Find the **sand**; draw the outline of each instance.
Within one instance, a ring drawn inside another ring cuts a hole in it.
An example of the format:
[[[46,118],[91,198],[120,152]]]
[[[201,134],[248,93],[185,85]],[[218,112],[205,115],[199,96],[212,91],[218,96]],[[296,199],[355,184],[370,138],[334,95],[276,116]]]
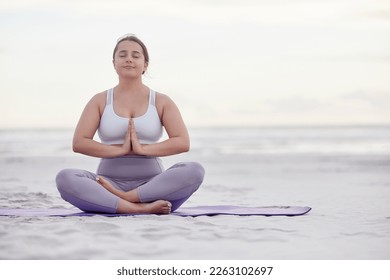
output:
[[[105,217],[101,216],[85,217],[0,217],[0,259],[143,259],[192,259],[196,260],[229,259],[308,259],[315,260],[366,259],[373,260],[390,258],[390,154],[368,153],[266,153],[250,154],[229,152],[225,153],[216,153],[211,150],[196,150],[186,154],[163,159],[167,167],[178,161],[196,160],[202,163],[206,170],[206,178],[200,189],[184,206],[227,204],[253,206],[291,205],[313,207],[312,211],[306,215],[297,217],[238,217],[234,216],[192,217],[163,216]],[[5,154],[0,158],[0,207],[25,208],[68,208],[73,207],[60,198],[54,183],[55,174],[62,168],[73,167],[95,171],[98,159],[73,154],[62,147],[54,152],[39,148],[26,156],[24,152]]]

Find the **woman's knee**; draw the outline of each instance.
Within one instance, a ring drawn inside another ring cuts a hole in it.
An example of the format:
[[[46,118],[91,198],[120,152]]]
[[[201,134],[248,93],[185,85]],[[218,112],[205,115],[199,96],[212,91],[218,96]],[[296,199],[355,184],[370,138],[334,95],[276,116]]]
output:
[[[203,166],[200,164],[196,162],[192,162],[192,169],[194,173],[195,179],[201,183],[203,182],[205,174],[205,170]]]
[[[71,182],[72,181],[71,177],[72,177],[74,173],[72,169],[62,169],[57,175],[55,180],[56,182],[57,188],[59,191],[61,193],[65,191],[70,191],[66,189],[68,188],[72,185]]]
[[[186,179],[187,182],[191,182],[192,184],[196,184],[200,185],[203,181],[205,173],[205,170],[202,165],[197,162],[185,162],[183,167],[187,170],[186,171],[185,173],[187,178]]]
[[[65,193],[70,194],[77,193],[80,185],[81,185],[80,179],[82,179],[86,177],[90,177],[93,178],[93,175],[86,171],[77,169],[63,169],[57,174],[56,178],[56,182],[57,188],[61,194],[65,192]]]

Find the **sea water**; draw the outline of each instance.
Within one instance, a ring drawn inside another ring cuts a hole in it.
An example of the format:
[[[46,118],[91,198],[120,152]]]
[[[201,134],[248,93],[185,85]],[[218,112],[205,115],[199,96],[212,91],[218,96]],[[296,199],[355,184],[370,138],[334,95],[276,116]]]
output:
[[[375,126],[276,126],[254,127],[228,127],[190,128],[191,148],[202,156],[211,156],[219,154],[249,155],[268,154],[291,154],[295,153],[342,154],[390,154],[390,126]],[[0,129],[0,157],[7,157],[23,156],[27,157],[36,156],[47,156],[51,157],[72,156],[71,146],[73,131],[69,129],[31,129]]]

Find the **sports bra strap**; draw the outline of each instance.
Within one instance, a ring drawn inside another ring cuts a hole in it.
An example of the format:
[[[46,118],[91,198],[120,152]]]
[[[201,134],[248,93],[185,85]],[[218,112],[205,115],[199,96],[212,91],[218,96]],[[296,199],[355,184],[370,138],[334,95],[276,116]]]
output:
[[[107,91],[106,104],[107,105],[108,105],[112,104],[113,96],[113,89],[111,88]]]
[[[151,92],[150,97],[150,104],[154,106],[156,106],[155,104],[155,100],[156,92],[154,90],[150,90],[150,94]]]

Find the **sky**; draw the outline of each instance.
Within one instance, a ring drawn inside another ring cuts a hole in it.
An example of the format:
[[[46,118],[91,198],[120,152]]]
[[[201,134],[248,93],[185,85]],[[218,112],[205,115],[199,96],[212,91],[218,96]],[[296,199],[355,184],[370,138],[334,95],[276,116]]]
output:
[[[0,128],[71,128],[75,126],[85,105],[92,96],[116,85],[118,80],[112,65],[112,52],[117,39],[127,33],[134,33],[147,45],[150,56],[149,69],[143,80],[146,85],[171,97],[178,106],[188,126],[315,125],[343,125],[390,124],[390,0],[216,0],[144,0],[140,1],[122,0],[0,0]]]

